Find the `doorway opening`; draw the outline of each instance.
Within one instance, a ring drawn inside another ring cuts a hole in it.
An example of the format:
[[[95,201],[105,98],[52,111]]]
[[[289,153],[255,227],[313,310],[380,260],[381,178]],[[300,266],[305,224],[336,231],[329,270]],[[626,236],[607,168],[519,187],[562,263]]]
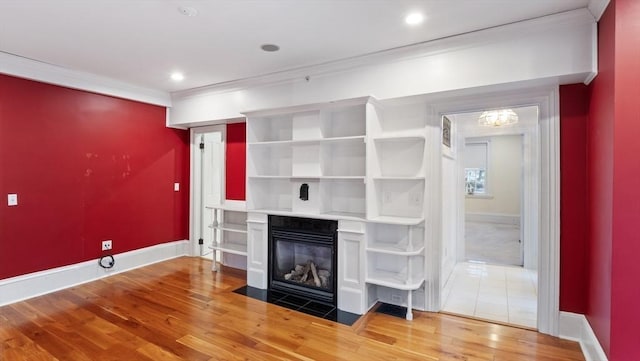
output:
[[[450,269],[444,269],[445,282],[442,292],[442,311],[459,315],[536,329],[537,325],[538,285],[537,234],[533,231],[537,213],[533,199],[538,197],[535,185],[535,167],[538,162],[533,140],[538,122],[538,106],[512,108],[518,116],[518,123],[504,126],[489,126],[478,124],[483,112],[474,112],[447,114],[446,117],[456,124],[458,144],[456,156],[443,159],[443,184],[452,183],[456,186],[449,189],[456,205],[448,217],[444,214],[443,227],[455,227],[448,235],[456,252]]]

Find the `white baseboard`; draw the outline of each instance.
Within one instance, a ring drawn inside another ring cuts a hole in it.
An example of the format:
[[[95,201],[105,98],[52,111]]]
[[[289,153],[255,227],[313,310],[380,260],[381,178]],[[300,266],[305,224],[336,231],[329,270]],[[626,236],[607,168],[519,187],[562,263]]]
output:
[[[607,357],[589,323],[584,315],[561,311],[559,321],[559,337],[566,339],[575,341],[580,343],[581,348],[587,361],[607,361]]]
[[[489,213],[465,213],[465,221],[480,222],[496,223],[501,224],[520,225],[520,216],[518,215],[505,214]]]
[[[181,240],[157,245],[114,255],[116,265],[110,269],[105,269],[99,266],[98,259],[79,263],[0,280],[0,306],[53,292],[80,284],[92,281],[143,266],[181,256],[188,255],[189,240]]]

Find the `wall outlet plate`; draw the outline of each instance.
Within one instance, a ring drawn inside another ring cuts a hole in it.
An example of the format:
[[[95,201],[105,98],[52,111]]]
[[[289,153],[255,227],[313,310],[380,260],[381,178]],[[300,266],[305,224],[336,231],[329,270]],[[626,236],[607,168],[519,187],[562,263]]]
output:
[[[101,249],[103,251],[107,251],[112,250],[112,240],[105,240],[101,242],[103,243],[102,244]]]

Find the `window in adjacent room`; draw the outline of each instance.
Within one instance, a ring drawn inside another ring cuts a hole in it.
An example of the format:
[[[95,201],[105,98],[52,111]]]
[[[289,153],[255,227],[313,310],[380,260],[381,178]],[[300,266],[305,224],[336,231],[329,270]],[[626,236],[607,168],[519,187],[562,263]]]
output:
[[[473,141],[467,140],[465,147],[465,155],[464,159],[465,165],[465,193],[470,196],[477,195],[481,196],[488,195],[489,191],[488,176],[489,144],[489,140],[479,141]]]

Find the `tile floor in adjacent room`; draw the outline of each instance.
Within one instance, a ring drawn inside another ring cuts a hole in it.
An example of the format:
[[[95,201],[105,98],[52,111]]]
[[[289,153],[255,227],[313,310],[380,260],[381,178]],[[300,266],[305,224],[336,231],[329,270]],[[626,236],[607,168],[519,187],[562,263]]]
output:
[[[455,314],[533,328],[537,328],[537,272],[514,266],[503,266],[472,262],[463,262],[456,265],[443,290],[443,312]]]

